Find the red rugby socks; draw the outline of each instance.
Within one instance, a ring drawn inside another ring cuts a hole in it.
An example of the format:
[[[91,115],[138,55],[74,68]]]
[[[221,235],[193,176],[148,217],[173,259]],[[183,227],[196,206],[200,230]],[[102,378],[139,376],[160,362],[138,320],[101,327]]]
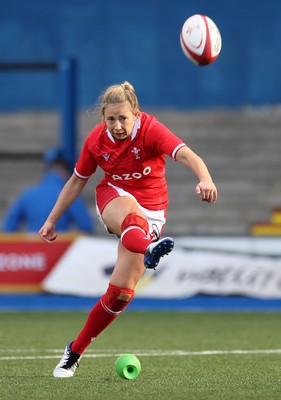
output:
[[[121,226],[121,232],[122,230],[121,239],[122,243],[126,249],[132,252],[144,254],[147,247],[152,241],[147,235],[148,235],[149,228],[147,220],[135,212],[132,212],[126,216]]]
[[[143,230],[137,227],[130,227],[122,234],[121,239],[122,243],[126,249],[132,252],[144,254],[147,247],[152,241],[151,239],[147,237]]]
[[[71,345],[71,350],[81,355],[89,345],[111,322],[125,309],[132,299],[134,295],[134,290],[132,289],[120,288],[114,285],[110,284],[106,292],[96,304],[90,312],[87,320],[83,328],[76,339]]]

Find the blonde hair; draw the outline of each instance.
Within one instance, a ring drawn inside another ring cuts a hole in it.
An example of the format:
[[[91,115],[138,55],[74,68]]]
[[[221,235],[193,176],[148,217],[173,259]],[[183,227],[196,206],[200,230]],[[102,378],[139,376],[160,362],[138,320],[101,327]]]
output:
[[[135,115],[140,112],[140,109],[138,99],[136,95],[135,90],[132,84],[125,80],[123,83],[109,86],[101,95],[98,100],[97,104],[95,108],[95,115],[99,115],[100,119],[103,119],[104,113],[105,108],[111,105],[121,104],[125,102],[129,103],[132,111]]]

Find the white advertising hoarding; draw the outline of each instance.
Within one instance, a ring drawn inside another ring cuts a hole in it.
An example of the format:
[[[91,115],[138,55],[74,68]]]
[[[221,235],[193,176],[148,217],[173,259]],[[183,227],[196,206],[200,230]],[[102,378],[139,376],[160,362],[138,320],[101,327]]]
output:
[[[193,238],[183,237],[175,239],[175,247],[172,253],[162,259],[156,270],[146,270],[136,289],[136,296],[146,298],[184,298],[200,293],[219,295],[231,295],[235,294],[263,298],[281,298],[281,241],[278,237],[274,239],[240,238]],[[76,240],[63,255],[54,268],[43,282],[43,287],[47,292],[97,297],[103,294],[106,289],[117,256],[117,239],[108,239],[81,237]]]

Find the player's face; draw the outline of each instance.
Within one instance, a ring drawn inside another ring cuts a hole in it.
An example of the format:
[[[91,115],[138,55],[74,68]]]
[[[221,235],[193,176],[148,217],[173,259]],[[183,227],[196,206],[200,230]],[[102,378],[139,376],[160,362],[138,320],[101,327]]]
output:
[[[131,134],[137,117],[132,111],[129,103],[125,101],[125,103],[107,106],[104,110],[104,120],[108,129],[114,138],[118,140],[122,141],[128,138]]]

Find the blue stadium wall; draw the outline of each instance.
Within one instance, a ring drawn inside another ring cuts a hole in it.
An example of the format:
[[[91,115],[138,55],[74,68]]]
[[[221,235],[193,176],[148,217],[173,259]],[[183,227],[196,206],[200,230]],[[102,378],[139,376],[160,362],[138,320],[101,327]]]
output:
[[[279,103],[281,99],[281,0],[237,0],[233,1],[181,0],[168,1],[158,0],[106,0],[51,0],[47,2],[11,0],[1,3],[0,22],[0,62],[53,61],[68,56],[77,60],[77,101],[79,107],[89,107],[94,103],[99,93],[105,86],[125,80],[131,81],[136,88],[142,107],[161,107],[185,109],[273,104]],[[59,93],[58,76],[52,72],[22,73],[0,71],[0,112],[9,110],[35,108],[51,109],[57,106]],[[194,66],[184,56],[179,45],[179,31],[185,19],[196,12],[210,16],[220,28],[223,39],[223,48],[219,59],[212,65],[205,67]]]

